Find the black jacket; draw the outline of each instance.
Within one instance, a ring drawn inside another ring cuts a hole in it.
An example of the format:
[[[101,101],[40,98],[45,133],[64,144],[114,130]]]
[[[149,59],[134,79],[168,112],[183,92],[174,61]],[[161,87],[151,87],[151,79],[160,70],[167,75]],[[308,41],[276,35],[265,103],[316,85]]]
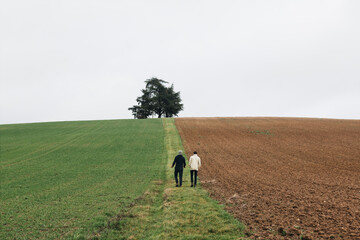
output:
[[[186,166],[186,162],[184,157],[181,155],[177,155],[174,160],[173,165],[172,163],[172,168],[175,164],[175,169],[182,169]]]

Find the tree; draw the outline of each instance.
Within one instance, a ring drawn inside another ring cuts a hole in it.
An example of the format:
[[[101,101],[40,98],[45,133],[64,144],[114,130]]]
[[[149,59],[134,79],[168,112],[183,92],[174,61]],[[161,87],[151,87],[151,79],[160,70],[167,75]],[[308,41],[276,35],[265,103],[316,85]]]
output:
[[[169,82],[156,78],[152,78],[145,81],[146,85],[145,89],[142,89],[142,95],[136,99],[138,105],[128,108],[132,113],[135,118],[142,119],[155,115],[159,118],[163,117],[161,116],[170,117],[177,116],[180,111],[183,110],[183,105],[181,102],[180,92],[175,92],[173,84],[169,87],[164,86]]]

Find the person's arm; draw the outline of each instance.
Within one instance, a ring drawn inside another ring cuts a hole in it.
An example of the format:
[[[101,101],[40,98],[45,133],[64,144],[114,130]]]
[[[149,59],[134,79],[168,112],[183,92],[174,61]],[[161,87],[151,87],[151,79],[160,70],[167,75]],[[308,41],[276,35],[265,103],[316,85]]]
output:
[[[171,167],[172,169],[174,167],[176,160],[176,158],[175,158]]]
[[[184,169],[186,166],[186,160],[184,156],[183,158],[183,163]]]
[[[199,157],[199,169],[201,166],[201,159]]]

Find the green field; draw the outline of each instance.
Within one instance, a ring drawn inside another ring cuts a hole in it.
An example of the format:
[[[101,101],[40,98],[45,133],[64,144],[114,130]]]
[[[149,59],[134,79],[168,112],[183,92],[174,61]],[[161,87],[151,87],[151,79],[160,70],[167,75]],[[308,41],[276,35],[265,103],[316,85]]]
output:
[[[153,180],[164,178],[164,133],[161,120],[128,120],[106,121],[70,122],[0,125],[1,161],[0,165],[1,177],[1,198],[0,202],[1,210],[1,226],[0,239],[30,239],[77,238],[83,236],[89,237],[107,224],[108,220],[123,211],[137,197],[145,191]]]
[[[146,120],[122,120],[44,123],[0,125],[0,205],[1,209],[0,228],[0,239],[239,239],[243,237],[244,226],[234,219],[200,187],[196,189],[186,187],[189,183],[189,172],[185,171],[183,188],[174,188],[173,170],[169,168],[177,150],[182,149],[181,141],[176,129],[173,119],[148,119]]]

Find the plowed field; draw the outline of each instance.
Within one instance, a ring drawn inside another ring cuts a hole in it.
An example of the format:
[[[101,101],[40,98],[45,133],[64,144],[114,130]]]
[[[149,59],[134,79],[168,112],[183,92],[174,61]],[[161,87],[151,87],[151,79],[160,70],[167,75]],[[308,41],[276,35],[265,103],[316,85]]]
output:
[[[252,238],[285,239],[297,239],[301,236],[305,239],[360,239],[360,120],[341,120],[319,119],[284,118],[181,118],[175,121],[183,142],[188,157],[195,149],[201,158],[203,165],[198,174],[203,186],[207,189],[213,197],[226,204],[227,210],[247,225]]]

